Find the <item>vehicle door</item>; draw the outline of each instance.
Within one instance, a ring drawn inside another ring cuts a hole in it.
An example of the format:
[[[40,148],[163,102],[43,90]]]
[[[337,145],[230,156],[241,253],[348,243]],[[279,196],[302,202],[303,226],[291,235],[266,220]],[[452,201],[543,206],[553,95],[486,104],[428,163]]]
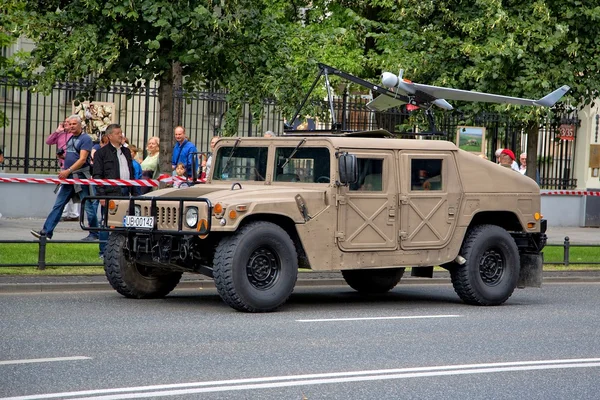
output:
[[[358,182],[345,186],[339,186],[336,198],[338,210],[336,237],[339,248],[344,251],[385,250],[395,250],[397,246],[397,180],[395,172],[395,160],[393,151],[379,151],[373,152],[348,150],[357,156],[358,166]]]
[[[444,247],[449,241],[456,226],[461,194],[461,186],[458,178],[455,160],[451,152],[435,152],[401,151],[399,155],[399,168],[402,172],[400,183],[401,192],[399,197],[400,213],[400,245],[402,249],[434,249]]]

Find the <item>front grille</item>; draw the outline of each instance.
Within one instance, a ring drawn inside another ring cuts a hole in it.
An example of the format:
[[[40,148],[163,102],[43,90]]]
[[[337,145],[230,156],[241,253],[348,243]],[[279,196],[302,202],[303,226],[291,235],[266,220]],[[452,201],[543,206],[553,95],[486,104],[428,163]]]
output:
[[[156,219],[157,217],[157,229],[163,229],[176,230],[178,227],[178,207],[171,207],[157,206]],[[142,209],[142,216],[151,216],[150,206],[143,206]]]
[[[158,229],[177,229],[178,225],[178,207],[162,207],[158,206]]]

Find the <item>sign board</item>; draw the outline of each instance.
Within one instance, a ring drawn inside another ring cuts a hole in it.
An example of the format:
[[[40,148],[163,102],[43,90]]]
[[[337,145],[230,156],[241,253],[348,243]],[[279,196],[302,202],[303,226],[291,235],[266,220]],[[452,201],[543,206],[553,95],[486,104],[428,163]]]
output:
[[[458,126],[457,129],[455,142],[458,147],[463,150],[474,153],[481,154],[485,154],[485,135],[486,127]]]
[[[569,141],[573,141],[575,137],[575,125],[567,124],[563,124],[559,126],[560,135],[560,139],[562,140]]]

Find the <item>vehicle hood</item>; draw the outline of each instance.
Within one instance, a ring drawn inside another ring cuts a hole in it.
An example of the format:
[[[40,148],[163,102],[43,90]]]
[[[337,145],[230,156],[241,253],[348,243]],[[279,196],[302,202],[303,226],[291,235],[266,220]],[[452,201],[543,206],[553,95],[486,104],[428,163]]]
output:
[[[301,204],[304,204],[307,214],[312,218],[327,208],[329,204],[329,187],[318,188],[312,187],[304,187],[300,185],[286,186],[252,185],[241,183],[241,186],[229,184],[205,184],[183,189],[164,189],[153,192],[149,195],[157,197],[206,198],[213,204],[220,203],[227,209],[239,205],[245,205],[249,208],[245,215],[261,213],[286,215],[299,224],[307,220],[301,210]]]

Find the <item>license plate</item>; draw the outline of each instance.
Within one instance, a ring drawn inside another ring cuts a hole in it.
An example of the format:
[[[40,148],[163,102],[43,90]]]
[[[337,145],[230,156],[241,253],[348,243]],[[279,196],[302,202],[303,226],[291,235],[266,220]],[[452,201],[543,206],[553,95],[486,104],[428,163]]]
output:
[[[125,216],[123,222],[125,227],[132,227],[137,228],[152,229],[154,226],[154,216]]]

